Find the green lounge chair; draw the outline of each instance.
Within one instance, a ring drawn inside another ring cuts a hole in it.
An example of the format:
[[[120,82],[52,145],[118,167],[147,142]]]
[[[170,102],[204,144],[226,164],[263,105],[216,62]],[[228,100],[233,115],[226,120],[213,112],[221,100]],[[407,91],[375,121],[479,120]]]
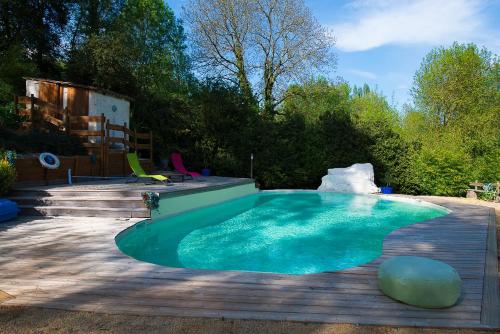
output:
[[[140,164],[138,157],[136,153],[127,153],[127,157],[129,165],[133,172],[127,180],[126,182],[136,182],[140,179],[148,179],[152,181],[150,184],[155,183],[153,182],[158,181],[166,185],[172,185],[172,181],[167,177],[163,175],[155,174],[157,175],[150,174],[146,174],[141,165]],[[135,177],[135,181],[129,181],[130,177]]]

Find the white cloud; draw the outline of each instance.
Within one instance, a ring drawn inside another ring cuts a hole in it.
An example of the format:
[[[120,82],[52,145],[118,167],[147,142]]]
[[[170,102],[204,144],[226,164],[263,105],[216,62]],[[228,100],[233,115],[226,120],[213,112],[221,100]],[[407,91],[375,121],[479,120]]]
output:
[[[359,77],[370,80],[375,80],[377,77],[378,76],[374,73],[367,71],[356,69],[348,69],[345,71]]]
[[[389,44],[409,44],[422,43],[435,45],[450,43],[454,41],[472,41],[482,43],[487,36],[496,36],[495,32],[488,32],[483,25],[485,20],[482,13],[488,2],[472,0],[388,0],[370,1],[362,0],[349,3],[345,9],[351,12],[352,16],[346,17],[346,21],[330,26],[337,40],[336,46],[342,51],[362,51]]]

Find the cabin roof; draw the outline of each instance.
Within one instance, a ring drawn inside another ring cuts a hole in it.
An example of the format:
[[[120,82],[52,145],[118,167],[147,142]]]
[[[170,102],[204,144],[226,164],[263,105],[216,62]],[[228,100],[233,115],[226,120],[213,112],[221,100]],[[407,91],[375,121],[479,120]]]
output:
[[[93,86],[74,83],[72,82],[55,80],[42,78],[23,77],[23,79],[28,80],[43,82],[47,82],[60,85],[64,87],[64,86],[69,87],[73,87],[91,90],[102,94],[111,96],[129,101],[133,101],[133,98],[129,97],[129,96],[114,92],[110,90]]]

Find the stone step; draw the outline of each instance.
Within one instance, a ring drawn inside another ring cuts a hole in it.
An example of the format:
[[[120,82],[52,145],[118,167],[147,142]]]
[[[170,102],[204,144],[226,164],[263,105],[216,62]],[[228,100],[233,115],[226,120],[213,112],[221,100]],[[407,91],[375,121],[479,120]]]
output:
[[[128,197],[111,197],[101,196],[71,197],[51,196],[47,197],[29,196],[11,196],[9,199],[21,205],[40,206],[53,206],[76,207],[107,208],[123,208],[127,209],[132,208],[146,208],[145,204],[140,196]]]
[[[19,205],[20,210],[20,215],[37,216],[65,216],[88,217],[104,217],[127,218],[150,218],[150,211],[146,208],[133,208],[129,209],[125,208],[98,208],[100,209],[80,207],[60,206],[41,206]]]
[[[87,190],[46,190],[24,189],[13,189],[9,194],[10,197],[80,197],[78,198],[87,197],[93,197],[97,198],[108,197],[115,197],[113,198],[122,197],[133,197],[140,198],[144,190],[100,190],[102,189],[91,190],[85,189]]]

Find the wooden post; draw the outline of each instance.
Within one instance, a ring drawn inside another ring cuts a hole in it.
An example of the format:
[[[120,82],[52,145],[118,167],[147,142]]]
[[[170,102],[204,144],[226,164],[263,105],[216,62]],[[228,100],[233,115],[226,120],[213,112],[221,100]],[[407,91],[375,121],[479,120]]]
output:
[[[105,152],[105,137],[106,139],[105,132],[105,116],[103,112],[101,115],[100,129],[101,137],[100,142],[101,140],[100,165],[100,172],[101,176],[105,176],[104,168]]]
[[[105,149],[106,153],[105,164],[106,176],[109,176],[109,144],[110,132],[109,125],[110,123],[108,118],[106,121],[106,138]]]
[[[60,83],[57,83],[57,103],[56,103],[58,111],[61,109],[61,103],[60,99],[61,95],[60,93],[61,85]]]
[[[127,124],[128,123],[124,122],[124,129],[123,133],[124,143],[124,150],[126,150],[128,154],[130,146],[125,143],[130,141],[128,140],[130,139],[127,130]]]
[[[123,127],[124,125],[123,138],[124,138],[123,142],[124,148],[123,146],[122,163],[122,175],[124,176],[128,174],[126,170],[126,154],[129,153],[129,145],[127,145],[127,143],[129,140],[129,138],[127,130],[127,124],[125,121]]]

